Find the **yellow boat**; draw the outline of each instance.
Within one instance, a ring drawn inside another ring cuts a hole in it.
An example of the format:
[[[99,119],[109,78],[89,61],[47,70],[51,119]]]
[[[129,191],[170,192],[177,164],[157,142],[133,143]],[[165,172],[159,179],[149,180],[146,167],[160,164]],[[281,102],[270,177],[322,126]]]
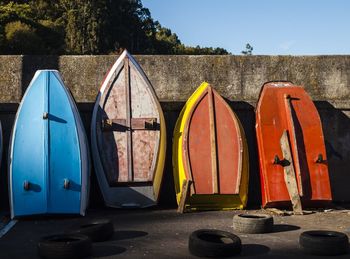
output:
[[[177,202],[179,205],[179,211],[192,210],[219,210],[242,209],[246,206],[247,200],[249,171],[248,154],[248,150],[244,132],[242,127],[237,117],[229,106],[225,101],[208,83],[204,82],[197,89],[188,100],[182,110],[176,123],[173,136],[173,172]]]

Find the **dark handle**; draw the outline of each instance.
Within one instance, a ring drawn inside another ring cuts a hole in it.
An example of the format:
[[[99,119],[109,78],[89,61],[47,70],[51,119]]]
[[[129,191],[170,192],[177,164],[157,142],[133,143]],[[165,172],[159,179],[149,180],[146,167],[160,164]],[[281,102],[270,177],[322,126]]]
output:
[[[275,165],[280,164],[282,163],[282,160],[277,156],[279,155],[275,155],[274,159],[273,164],[277,164]]]
[[[67,189],[65,190],[69,189],[70,183],[69,179],[64,179],[64,189]]]
[[[25,191],[28,191],[30,189],[30,185],[29,181],[25,180],[23,184],[23,187]]]
[[[289,166],[291,164],[290,161],[286,160],[287,159],[282,159],[282,160],[277,156],[279,155],[275,155],[274,159],[273,164],[277,165],[281,165],[282,167]]]
[[[43,115],[43,119],[48,119],[48,112],[44,112]]]
[[[323,155],[321,154],[319,154],[315,162],[318,163],[322,163],[327,161],[323,159]]]

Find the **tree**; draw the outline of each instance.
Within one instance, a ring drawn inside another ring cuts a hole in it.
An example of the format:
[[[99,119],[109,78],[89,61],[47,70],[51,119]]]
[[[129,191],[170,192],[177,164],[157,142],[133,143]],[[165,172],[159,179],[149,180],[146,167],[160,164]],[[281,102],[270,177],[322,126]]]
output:
[[[253,48],[248,42],[246,45],[246,50],[240,52],[244,55],[252,55]]]
[[[0,54],[84,54],[106,54],[118,52],[125,48],[134,54],[187,54],[191,55],[208,54],[228,54],[227,50],[220,48],[189,47],[182,44],[178,36],[169,29],[161,26],[158,21],[154,21],[148,9],[143,6],[141,0],[30,0],[0,1]],[[26,42],[22,46],[16,42],[21,38],[25,38]]]
[[[5,29],[5,38],[8,46],[7,50],[9,54],[37,54],[37,51],[42,48],[42,41],[37,35],[32,27],[26,24],[19,21],[14,21],[16,22],[11,22],[6,24]]]
[[[36,12],[36,9],[32,9],[32,5],[25,3],[15,3],[11,1],[5,4],[2,1],[0,7],[0,54],[60,54],[64,47],[64,43],[62,40],[62,35],[63,31],[59,24],[57,24],[51,20],[40,20]],[[19,38],[26,38],[21,44],[17,43]],[[16,46],[12,46],[12,44],[17,44]],[[7,28],[7,33],[5,29],[5,28]]]
[[[62,17],[63,23],[65,27],[65,36],[66,52],[72,54],[93,54],[98,53],[99,41],[99,37],[98,33],[99,29],[98,18],[98,13],[99,9],[97,8],[96,1],[92,0],[78,0],[74,1],[70,0],[60,0],[59,3],[62,10]]]

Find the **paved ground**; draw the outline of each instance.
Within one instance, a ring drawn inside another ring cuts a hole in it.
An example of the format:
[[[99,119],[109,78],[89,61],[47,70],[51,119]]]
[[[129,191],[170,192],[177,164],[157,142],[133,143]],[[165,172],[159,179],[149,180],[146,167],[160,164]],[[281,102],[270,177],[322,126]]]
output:
[[[21,220],[4,236],[0,240],[0,258],[37,258],[36,245],[41,236],[68,231],[89,219],[106,218],[110,219],[114,222],[115,233],[111,241],[101,243],[94,243],[93,248],[93,258],[194,258],[189,254],[187,246],[188,237],[191,232],[200,228],[211,228],[232,231],[232,216],[239,211],[217,212],[203,212],[179,214],[174,210],[119,210],[106,209],[90,211],[87,217],[53,218],[37,218]],[[338,230],[350,235],[350,216],[349,211],[341,211],[319,212],[308,215],[298,216],[274,216],[275,224],[274,232],[266,234],[237,234],[242,238],[243,248],[240,257],[249,258],[320,258],[315,256],[307,256],[303,254],[298,245],[298,237],[302,231],[314,229]],[[261,213],[264,211],[255,211],[251,210],[247,213]],[[350,258],[350,255],[337,256],[339,258]]]

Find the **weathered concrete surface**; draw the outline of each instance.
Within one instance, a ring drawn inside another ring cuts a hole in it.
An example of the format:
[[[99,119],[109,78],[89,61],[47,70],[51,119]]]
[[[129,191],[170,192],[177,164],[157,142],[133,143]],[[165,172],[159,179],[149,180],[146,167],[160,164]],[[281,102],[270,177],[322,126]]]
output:
[[[202,81],[209,81],[225,97],[231,100],[245,101],[253,103],[257,101],[258,95],[263,82],[274,80],[288,80],[304,86],[314,100],[325,100],[347,106],[342,108],[348,108],[350,96],[350,56],[180,56],[154,55],[152,56],[136,56],[155,88],[157,94],[161,101],[185,101]],[[1,74],[0,87],[0,102],[19,102],[21,96],[17,93],[22,93],[37,69],[59,69],[64,80],[78,102],[94,102],[97,91],[104,77],[117,57],[111,56],[0,56],[0,70]]]
[[[132,211],[122,210],[101,210],[89,212],[86,218],[47,218],[20,220],[0,241],[0,255],[1,259],[13,258],[37,258],[36,244],[42,236],[71,231],[87,220],[101,218],[113,220],[115,233],[112,239],[105,242],[93,244],[93,258],[198,258],[191,255],[188,250],[188,237],[192,231],[203,228],[211,228],[234,232],[232,227],[232,218],[234,214],[239,212],[207,212],[183,214],[179,214],[174,210],[136,210]],[[299,246],[298,242],[300,233],[304,231],[317,229],[341,231],[349,235],[350,229],[350,222],[349,211],[335,211],[327,213],[317,213],[309,215],[299,216],[274,217],[275,224],[273,233],[259,234],[245,234],[235,233],[241,238],[243,246],[241,256],[246,258],[320,258],[316,256],[305,255]],[[336,258],[350,258],[348,254]],[[249,213],[261,213],[264,211],[249,211]]]
[[[0,61],[0,102],[3,103],[15,102],[21,99],[22,66],[22,60],[21,56],[1,56]]]
[[[254,110],[258,97],[260,89],[264,82],[272,80],[288,80],[304,86],[315,102],[321,117],[326,143],[333,197],[336,202],[350,202],[350,169],[350,56],[156,56],[135,56],[138,61],[151,81],[164,109],[167,126],[168,144],[164,178],[160,202],[162,206],[171,207],[176,206],[172,175],[171,158],[171,144],[173,128],[178,115],[184,103],[200,83],[205,80],[212,84],[228,101],[242,122],[248,142],[250,165],[249,206],[260,206],[260,189],[258,160],[255,133],[255,117]],[[70,88],[79,108],[89,138],[91,113],[97,92],[106,74],[117,57],[111,56],[0,56],[0,119],[3,123],[5,147],[0,178],[0,208],[8,206],[6,165],[8,142],[16,110],[24,92],[37,69],[58,69],[61,73],[65,84]],[[91,206],[102,203],[93,173],[92,183]]]

